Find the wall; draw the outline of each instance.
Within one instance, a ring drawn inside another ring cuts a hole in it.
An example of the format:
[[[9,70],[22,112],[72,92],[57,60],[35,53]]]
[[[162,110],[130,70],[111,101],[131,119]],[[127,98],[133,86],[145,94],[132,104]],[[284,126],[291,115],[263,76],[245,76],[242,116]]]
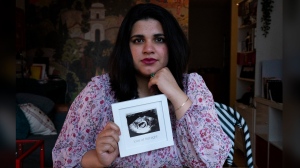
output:
[[[261,29],[262,24],[260,20],[262,16],[262,14],[261,7],[262,9],[261,1],[263,0],[258,0],[257,21],[256,36],[255,41],[256,55],[256,59],[257,65],[256,63],[255,82],[255,96],[262,96],[262,92],[261,83],[262,85],[261,76],[261,61],[265,60],[278,59],[282,59],[283,55],[283,4],[282,6],[283,0],[275,0],[273,7],[273,11],[271,14],[271,23],[269,33],[266,38],[263,35],[263,33]]]
[[[229,46],[230,30],[229,32],[230,24],[230,10],[229,1],[221,1],[201,0],[203,1],[195,0],[190,0],[190,8],[189,39],[192,52],[190,62],[190,69],[206,68],[208,67],[223,68],[225,59],[227,62],[229,59],[229,53],[228,55],[229,48],[224,48]],[[228,44],[225,47],[225,41]]]
[[[230,47],[230,0],[200,0],[190,0],[189,17],[189,40],[191,48],[191,55],[189,65],[189,71],[192,72],[197,71],[203,78],[207,86],[214,96],[214,100],[225,104],[229,104],[229,69],[230,53],[229,55]]]
[[[283,102],[284,100],[283,109],[283,137],[284,142],[283,146],[284,152],[284,167],[300,167],[300,146],[299,142],[300,136],[300,115],[299,111],[300,107],[300,65],[300,11],[300,1],[296,0],[284,0],[283,3],[283,63],[284,61],[283,68]]]

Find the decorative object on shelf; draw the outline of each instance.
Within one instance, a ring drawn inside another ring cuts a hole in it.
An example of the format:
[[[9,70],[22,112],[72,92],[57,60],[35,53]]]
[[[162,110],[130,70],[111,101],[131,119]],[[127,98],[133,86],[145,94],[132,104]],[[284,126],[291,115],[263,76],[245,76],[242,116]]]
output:
[[[29,70],[27,66],[27,60],[25,56],[24,52],[19,51],[16,56],[16,76],[17,78],[21,78],[28,77],[29,73]]]
[[[254,79],[255,75],[255,66],[251,65],[247,66],[248,65],[243,65],[241,70],[240,77],[243,78]]]
[[[263,78],[264,86],[264,98],[280,103],[284,102],[283,101],[283,95],[282,80],[277,78]]]
[[[262,25],[261,30],[262,28],[263,34],[266,37],[269,32],[271,21],[271,13],[273,9],[274,0],[262,0],[261,4],[262,6],[262,14],[263,14],[261,19]]]
[[[253,104],[253,93],[251,92],[247,92],[245,93],[244,93],[240,99],[237,99],[237,102],[242,103],[246,105],[252,106]]]
[[[238,16],[242,17],[242,22],[241,27],[245,27],[249,26],[254,25],[256,24],[257,6],[257,0],[245,0],[239,3]]]
[[[251,37],[249,32],[248,31],[245,39],[245,41],[246,45],[245,43],[246,51],[250,51],[251,49],[250,50],[251,41]]]
[[[253,102],[254,96],[254,84],[250,84],[247,88],[247,92],[244,93],[240,99],[237,99],[237,102],[242,103],[251,107],[255,107]]]
[[[253,50],[253,52],[238,52],[237,55],[237,64],[240,65],[254,65],[256,61],[256,54]]]
[[[245,43],[242,48],[242,51],[249,52],[254,50],[254,30],[252,29],[248,31],[247,32],[244,42]]]

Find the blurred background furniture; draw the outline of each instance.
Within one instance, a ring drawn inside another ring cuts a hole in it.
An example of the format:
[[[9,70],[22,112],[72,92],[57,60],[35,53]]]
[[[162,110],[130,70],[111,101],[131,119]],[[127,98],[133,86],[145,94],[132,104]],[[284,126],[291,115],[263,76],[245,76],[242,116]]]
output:
[[[29,93],[16,93],[16,134],[17,140],[43,140],[44,142],[45,159],[44,166],[47,167],[52,167],[53,163],[52,162],[52,150],[62,127],[67,114],[69,108],[69,104],[60,103],[60,101],[53,96],[51,101],[51,99],[47,97],[39,95],[35,94]],[[44,115],[48,117],[54,125],[57,134],[50,134],[46,135],[38,134],[31,134],[31,127],[30,123],[23,112],[19,105],[30,104],[41,110],[40,113],[44,113]],[[27,168],[40,167],[40,159],[39,154],[40,156],[39,150],[35,150],[29,155],[24,158],[22,162],[22,167]],[[28,150],[32,145],[28,144],[24,144],[23,147],[24,150]],[[55,100],[59,103],[55,103],[53,100]]]
[[[65,80],[59,79],[54,80],[40,81],[35,79],[29,78],[16,78],[16,92],[19,93],[30,93],[46,97],[50,99],[55,103],[58,103],[63,104],[67,102],[66,99],[67,99],[66,94],[67,96],[67,85]]]
[[[67,88],[65,80],[48,80],[47,82],[43,83],[35,79],[27,78],[17,78],[16,81],[16,134],[17,140],[44,140],[45,161],[44,164],[45,167],[52,167],[52,150],[55,144],[57,138],[60,132],[66,117],[70,105],[66,103],[66,96]],[[31,124],[23,110],[20,107],[29,103],[32,106],[39,109],[44,116],[49,118],[53,124],[57,133],[58,134],[49,134],[45,135],[41,134],[35,134],[31,133],[32,124]],[[40,167],[39,150],[35,150],[22,161],[22,167],[27,168]],[[29,144],[24,144],[23,146],[24,150],[27,150],[33,145]]]
[[[17,150],[16,167],[17,168],[21,168],[22,166],[22,160],[29,155],[35,150],[39,148],[40,148],[40,168],[43,168],[44,166],[44,141],[42,140],[16,140]],[[33,145],[26,151],[23,150],[23,145],[25,144],[29,144],[29,143]]]

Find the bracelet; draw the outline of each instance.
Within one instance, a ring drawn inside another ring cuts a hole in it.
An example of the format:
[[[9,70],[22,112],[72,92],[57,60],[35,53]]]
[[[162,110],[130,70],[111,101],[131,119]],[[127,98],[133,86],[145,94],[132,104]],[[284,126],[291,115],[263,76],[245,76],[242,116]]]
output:
[[[176,111],[180,109],[180,108],[184,106],[189,99],[189,96],[184,103],[179,107],[174,111]]]

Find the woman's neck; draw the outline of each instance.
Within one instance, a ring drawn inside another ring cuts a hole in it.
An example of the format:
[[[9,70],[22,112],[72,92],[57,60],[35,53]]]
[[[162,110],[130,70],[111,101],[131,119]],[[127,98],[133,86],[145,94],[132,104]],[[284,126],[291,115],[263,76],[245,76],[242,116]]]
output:
[[[154,90],[152,89],[148,89],[148,84],[150,77],[147,77],[137,74],[136,77],[138,88],[137,87],[138,94],[140,98],[145,97],[147,97],[155,94],[156,92],[155,88]]]

